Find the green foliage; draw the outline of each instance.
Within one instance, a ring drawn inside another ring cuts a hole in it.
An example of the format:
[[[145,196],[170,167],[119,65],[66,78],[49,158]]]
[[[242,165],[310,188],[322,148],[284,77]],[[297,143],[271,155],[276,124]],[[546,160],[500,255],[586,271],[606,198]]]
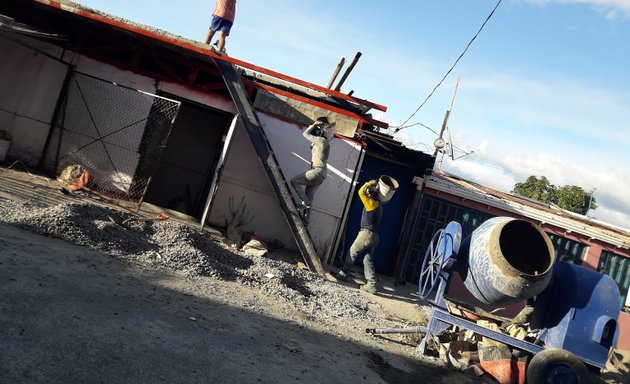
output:
[[[538,178],[535,176],[529,176],[525,182],[520,183],[516,183],[512,192],[513,193],[539,201],[548,204],[554,204],[566,210],[581,214],[586,214],[589,210],[589,203],[592,210],[597,208],[596,200],[591,193],[586,192],[580,186],[568,185],[558,187],[550,183],[548,179],[544,176]]]
[[[521,183],[516,183],[512,192],[547,204],[555,203],[557,199],[557,187],[549,182],[549,181],[544,175],[539,179],[535,176],[529,176],[525,182]]]
[[[582,214],[586,214],[588,211],[589,201],[591,204],[590,209],[596,209],[596,202],[594,197],[591,201],[591,195],[578,186],[570,185],[566,185],[558,189],[558,200],[556,204],[562,208],[570,211]]]

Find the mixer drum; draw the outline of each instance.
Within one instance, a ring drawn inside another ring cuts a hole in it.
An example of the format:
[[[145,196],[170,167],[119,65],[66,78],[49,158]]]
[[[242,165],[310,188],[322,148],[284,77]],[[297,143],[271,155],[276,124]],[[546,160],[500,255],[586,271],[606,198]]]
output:
[[[464,243],[460,256],[459,269],[465,286],[475,298],[486,304],[508,304],[528,299],[542,292],[547,286],[551,278],[554,255],[553,246],[548,236],[537,226],[527,221],[506,217],[496,217],[486,221],[475,230]]]

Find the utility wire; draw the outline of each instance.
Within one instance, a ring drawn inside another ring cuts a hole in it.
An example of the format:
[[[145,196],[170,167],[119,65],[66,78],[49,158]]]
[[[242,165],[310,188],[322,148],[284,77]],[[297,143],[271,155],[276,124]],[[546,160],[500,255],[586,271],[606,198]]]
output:
[[[390,128],[395,128],[395,133],[401,130],[401,129],[408,128],[415,125],[405,126],[419,111],[428,101],[445,80],[465,54],[475,40],[484,28],[493,15],[500,4],[501,4],[502,0],[498,0],[494,7],[479,29],[469,42],[463,51],[443,77],[433,89],[430,93],[420,105],[413,113],[410,117],[405,120],[400,126],[392,127]]]
[[[414,123],[407,126],[401,127],[399,128],[406,128],[416,126],[421,126],[429,130],[437,135],[439,135],[439,133],[435,130],[424,124],[420,122],[416,122],[418,123]]]

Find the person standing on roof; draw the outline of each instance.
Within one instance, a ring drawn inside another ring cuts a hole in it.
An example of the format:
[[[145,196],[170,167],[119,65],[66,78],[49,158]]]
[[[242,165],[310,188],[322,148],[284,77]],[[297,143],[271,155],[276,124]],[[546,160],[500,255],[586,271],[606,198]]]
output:
[[[236,0],[216,0],[215,8],[212,16],[212,20],[204,43],[212,46],[211,47],[214,51],[215,49],[211,44],[213,36],[218,31],[218,42],[216,43],[216,52],[223,54],[225,51],[225,39],[229,34],[235,18],[236,10]]]
[[[398,182],[394,179],[388,176],[382,176],[377,180],[371,180],[367,182],[359,189],[358,194],[360,199],[364,206],[361,218],[360,229],[353,243],[350,248],[349,255],[345,260],[344,265],[337,275],[337,278],[342,281],[347,281],[351,269],[358,258],[364,255],[363,263],[364,267],[364,273],[367,283],[359,289],[372,294],[376,294],[376,276],[373,262],[374,256],[374,251],[379,242],[379,236],[378,231],[383,211],[383,205],[389,201],[398,187]]]
[[[291,185],[301,199],[301,206],[304,222],[308,225],[309,217],[309,210],[314,198],[315,192],[325,179],[327,175],[327,162],[330,150],[330,142],[334,136],[335,123],[330,123],[327,117],[320,117],[303,131],[303,136],[311,142],[311,164],[310,169],[305,172],[294,177],[290,181]]]

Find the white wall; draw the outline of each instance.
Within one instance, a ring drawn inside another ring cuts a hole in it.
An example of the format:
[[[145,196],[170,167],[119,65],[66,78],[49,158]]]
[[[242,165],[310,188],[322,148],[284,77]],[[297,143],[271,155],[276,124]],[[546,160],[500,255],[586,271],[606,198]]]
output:
[[[237,113],[233,101],[229,98],[214,94],[204,92],[175,83],[161,81],[158,85],[158,89],[164,92],[204,105],[233,114]]]
[[[9,133],[11,140],[8,156],[22,161],[32,166],[37,165],[47,138],[55,108],[67,70],[66,65],[33,50],[11,41],[0,38],[0,129]],[[60,57],[62,50],[58,47],[25,37],[19,37],[20,41],[44,51],[55,57]]]
[[[244,195],[248,210],[256,216],[251,223],[245,226],[244,230],[252,232],[266,240],[277,239],[290,249],[297,249],[295,242],[251,142],[243,127],[239,126],[235,134],[209,218],[211,224],[222,227],[225,223],[225,217],[229,216],[228,199],[232,196],[237,204]],[[323,257],[334,242],[336,232],[351,185],[351,180],[360,155],[360,148],[358,144],[340,139],[334,139],[331,148],[327,178],[317,191],[312,209],[309,229],[319,255]],[[287,181],[294,176],[308,169],[310,165],[310,144],[302,135],[303,129],[295,124],[289,123],[259,112],[258,115]]]
[[[80,56],[78,60],[76,70],[79,72],[110,81],[123,86],[144,91],[150,93],[156,93],[156,80],[151,78],[128,71],[84,56]]]

